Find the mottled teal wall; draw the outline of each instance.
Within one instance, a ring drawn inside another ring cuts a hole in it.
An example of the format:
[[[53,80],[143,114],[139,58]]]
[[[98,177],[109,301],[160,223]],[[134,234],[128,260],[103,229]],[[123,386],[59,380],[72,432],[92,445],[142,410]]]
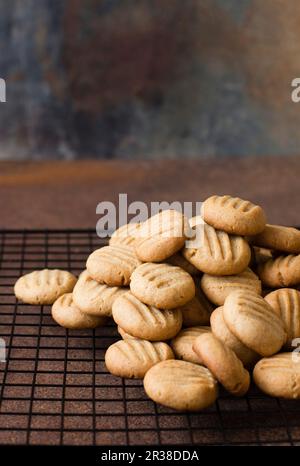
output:
[[[7,80],[7,103],[0,103],[0,158],[71,158],[92,156],[109,158],[194,157],[262,155],[294,155],[300,153],[300,104],[291,102],[291,80],[300,75],[300,2],[296,0],[11,0],[0,2],[0,77]]]

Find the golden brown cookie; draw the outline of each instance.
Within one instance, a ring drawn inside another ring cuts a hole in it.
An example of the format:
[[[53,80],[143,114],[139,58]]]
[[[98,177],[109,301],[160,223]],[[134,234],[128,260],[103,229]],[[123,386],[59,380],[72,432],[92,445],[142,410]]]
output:
[[[72,297],[72,293],[67,293],[58,298],[54,303],[52,307],[52,316],[55,321],[61,326],[70,329],[92,329],[105,324],[107,318],[100,316],[93,316],[82,312],[75,304]]]
[[[77,279],[74,275],[67,271],[52,269],[54,270],[45,269],[44,270],[34,271],[19,278],[15,284],[14,291],[17,298],[25,303],[45,305],[53,304],[58,297],[66,293],[72,292]]]
[[[141,225],[138,232],[138,241],[135,247],[138,258],[144,262],[161,262],[168,258],[178,251],[182,248],[188,235],[190,230],[188,220],[184,215],[174,210],[165,210],[150,218]]]
[[[210,315],[213,310],[213,306],[211,304],[207,299],[201,289],[195,286],[196,293],[194,298],[186,304],[178,309],[182,310],[183,321],[183,325],[187,327],[195,326],[200,325],[205,325],[209,324]]]
[[[238,291],[234,291],[226,298],[223,309],[223,314],[225,322],[232,333],[245,345],[262,356],[269,356],[279,351],[285,342],[287,337],[282,319],[278,316],[270,305],[259,295],[251,292]]]
[[[281,288],[283,289],[276,290],[270,293],[265,296],[265,300],[270,304],[275,311],[282,319],[286,329],[287,333],[287,338],[286,347],[292,347],[292,340],[296,338],[300,338],[300,292],[294,289],[288,288]]]
[[[264,230],[266,223],[265,213],[261,207],[250,202],[239,198],[235,198],[228,195],[222,196],[215,195],[208,198],[202,205],[202,216],[205,222],[211,225],[215,228],[226,232],[232,234],[245,236],[258,234]]]
[[[121,340],[111,345],[107,350],[105,356],[105,363],[109,372],[114,375],[126,378],[143,378],[147,371],[153,366],[162,361],[173,359],[174,355],[172,350],[166,343],[160,342],[152,343],[146,340],[132,339],[128,339],[126,340]]]
[[[178,252],[173,255],[167,259],[166,260],[165,262],[171,265],[180,267],[181,268],[188,273],[193,276],[197,276],[201,274],[201,272],[188,261],[181,253],[182,252]]]
[[[112,287],[105,284],[101,284],[90,277],[87,271],[84,271],[80,276],[73,290],[73,298],[74,302],[81,311],[87,314],[101,316],[105,315],[110,317],[112,313],[112,304],[117,298],[128,291],[128,288]]]
[[[89,276],[100,283],[104,283],[110,286],[125,286],[129,284],[131,275],[137,266],[138,267],[141,263],[140,261],[136,256],[134,249],[128,246],[114,245],[109,246],[105,246],[94,251],[88,258],[86,266]]]
[[[267,287],[275,288],[280,287],[288,287],[300,284],[300,255],[289,255],[287,256],[280,256],[274,259],[270,259],[266,262],[258,266],[257,271],[259,277],[264,285]]]
[[[173,309],[182,306],[192,299],[195,295],[195,286],[192,277],[186,272],[180,268],[166,264],[145,263],[136,268],[131,277],[130,288],[133,295],[146,304],[162,309]]]
[[[206,274],[203,275],[201,281],[201,287],[208,299],[212,302],[217,305],[223,305],[227,296],[233,291],[237,290],[252,291],[261,294],[261,283],[257,275],[249,268],[240,273],[236,275],[222,276],[218,276]]]
[[[126,332],[135,337],[152,341],[163,341],[174,337],[180,330],[182,326],[182,315],[181,311],[177,309],[171,310],[160,310],[156,307],[144,304],[130,292],[128,292],[121,296],[113,303],[112,310],[113,318],[117,325],[121,327]]]
[[[258,246],[265,248],[272,249],[292,254],[300,254],[300,231],[295,228],[288,227],[276,225],[267,224],[264,230],[259,234],[251,238],[251,243]]]
[[[219,307],[212,312],[210,319],[211,329],[214,335],[233,351],[242,362],[245,366],[249,366],[256,362],[260,357],[257,353],[244,345],[229,329],[225,322],[223,315],[223,307]]]
[[[180,331],[176,337],[171,340],[170,344],[174,352],[176,358],[179,359],[197,364],[201,364],[203,363],[200,357],[195,353],[193,349],[193,345],[197,337],[206,332],[210,332],[211,328],[207,326],[197,326],[186,328]]]
[[[131,223],[124,225],[117,229],[112,235],[109,241],[109,245],[121,245],[134,247],[134,246],[136,242],[136,236],[139,229],[141,225],[140,223]]]
[[[188,362],[175,360],[161,362],[152,367],[146,374],[144,380],[144,387],[147,394],[153,401],[174,409],[178,410],[199,411],[209,406],[215,402],[217,395],[217,383],[210,371],[202,366]]]
[[[300,361],[294,353],[281,353],[270,357],[261,359],[254,368],[253,377],[256,384],[263,392],[271,396],[290,399],[300,399]]]
[[[193,345],[193,348],[196,353],[201,359],[206,367],[210,370],[216,379],[232,394],[236,396],[243,396],[248,391],[250,384],[250,373],[244,368],[242,363],[233,351],[210,332],[207,332],[198,337],[197,337]]]
[[[203,229],[204,233],[203,238],[203,245],[198,248],[183,248],[183,254],[185,258],[201,271],[214,275],[228,275],[237,274],[243,271],[249,264],[251,256],[250,248],[245,239],[239,236],[228,235],[226,232],[214,229],[211,225],[204,225]]]

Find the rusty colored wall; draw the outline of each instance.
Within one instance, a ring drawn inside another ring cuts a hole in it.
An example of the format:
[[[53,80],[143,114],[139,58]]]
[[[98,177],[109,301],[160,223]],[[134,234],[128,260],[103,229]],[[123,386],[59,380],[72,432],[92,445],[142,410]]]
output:
[[[249,155],[294,155],[299,153],[300,133],[300,105],[291,102],[291,80],[300,75],[300,42],[299,38],[300,4],[297,0],[124,0],[12,0],[0,3],[0,76],[7,80],[7,104],[0,103],[0,158],[71,158],[91,156],[109,158]]]

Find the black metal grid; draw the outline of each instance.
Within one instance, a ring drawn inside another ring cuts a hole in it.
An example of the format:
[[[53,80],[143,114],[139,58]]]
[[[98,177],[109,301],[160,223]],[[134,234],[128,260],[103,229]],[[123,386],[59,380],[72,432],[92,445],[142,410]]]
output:
[[[113,323],[93,331],[68,331],[57,326],[50,317],[50,306],[34,306],[17,303],[13,293],[13,286],[17,278],[24,273],[45,267],[67,269],[77,274],[83,269],[87,255],[104,242],[98,239],[93,230],[45,231],[0,231],[0,337],[5,340],[7,347],[7,361],[0,364],[0,444],[135,445],[139,444],[258,445],[300,445],[300,401],[285,401],[266,397],[254,387],[247,396],[240,399],[234,398],[222,391],[218,400],[214,406],[198,414],[179,413],[153,403],[144,393],[141,381],[120,379],[107,373],[104,364],[105,349],[118,337]]]

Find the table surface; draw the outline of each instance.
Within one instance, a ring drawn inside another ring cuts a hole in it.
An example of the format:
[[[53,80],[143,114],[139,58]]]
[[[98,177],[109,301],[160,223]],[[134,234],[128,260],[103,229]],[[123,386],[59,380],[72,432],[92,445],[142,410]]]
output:
[[[97,221],[96,206],[101,201],[118,202],[118,193],[128,193],[128,203],[137,200],[148,202],[153,201],[202,201],[213,193],[236,195],[253,201],[262,205],[266,209],[269,223],[281,223],[287,225],[295,225],[300,223],[298,208],[300,201],[300,187],[299,183],[300,165],[300,157],[288,157],[276,158],[272,157],[256,158],[249,157],[241,159],[235,158],[188,160],[140,161],[103,161],[89,160],[66,162],[0,162],[0,228],[81,228],[94,227]]]

